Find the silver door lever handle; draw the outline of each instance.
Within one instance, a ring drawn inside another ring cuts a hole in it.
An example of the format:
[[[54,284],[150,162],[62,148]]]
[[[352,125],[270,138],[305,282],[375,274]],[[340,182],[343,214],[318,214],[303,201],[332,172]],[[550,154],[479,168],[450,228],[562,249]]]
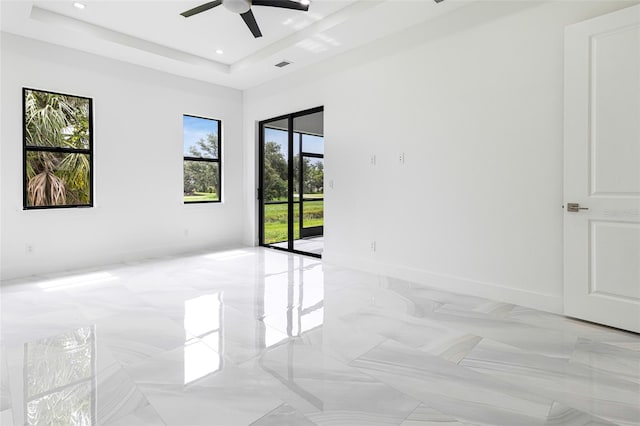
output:
[[[568,203],[567,206],[567,211],[570,212],[578,212],[581,210],[588,210],[588,208],[586,207],[580,207],[579,203]]]

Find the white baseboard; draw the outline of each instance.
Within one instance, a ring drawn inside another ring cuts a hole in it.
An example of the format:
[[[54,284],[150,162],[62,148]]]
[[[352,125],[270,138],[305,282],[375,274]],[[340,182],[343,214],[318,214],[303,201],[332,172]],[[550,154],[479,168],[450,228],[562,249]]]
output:
[[[363,271],[422,284],[447,291],[491,299],[502,302],[515,304],[562,315],[563,309],[563,300],[561,295],[550,295],[471,279],[447,274],[443,274],[416,268],[382,262],[376,259],[371,259],[340,253],[330,253],[324,252],[323,261],[331,265],[352,268]]]
[[[42,276],[110,266],[127,262],[149,261],[166,257],[172,257],[207,251],[218,251],[247,246],[237,241],[223,241],[215,244],[208,242],[203,242],[196,244],[172,244],[158,245],[143,249],[104,250],[99,256],[89,255],[83,257],[75,256],[72,261],[65,259],[63,261],[57,260],[50,256],[34,257],[33,260],[26,257],[20,262],[15,261],[10,264],[3,259],[0,263],[1,270],[0,279],[0,285],[5,284],[9,281],[36,276]]]

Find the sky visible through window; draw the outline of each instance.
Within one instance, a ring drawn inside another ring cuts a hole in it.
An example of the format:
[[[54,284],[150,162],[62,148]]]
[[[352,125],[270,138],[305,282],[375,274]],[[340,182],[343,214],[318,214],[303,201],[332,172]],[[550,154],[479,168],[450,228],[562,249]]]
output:
[[[197,142],[201,139],[206,139],[208,134],[218,135],[218,121],[216,120],[184,115],[183,118],[183,148],[184,156],[194,156],[190,151],[190,147],[198,147]],[[205,153],[198,149],[200,156],[205,157]]]

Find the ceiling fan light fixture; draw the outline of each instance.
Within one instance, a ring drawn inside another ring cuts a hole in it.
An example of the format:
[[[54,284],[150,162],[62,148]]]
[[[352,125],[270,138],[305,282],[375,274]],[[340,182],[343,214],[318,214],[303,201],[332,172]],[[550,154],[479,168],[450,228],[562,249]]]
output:
[[[222,5],[227,9],[232,12],[240,14],[245,13],[249,11],[251,7],[251,0],[223,0]]]

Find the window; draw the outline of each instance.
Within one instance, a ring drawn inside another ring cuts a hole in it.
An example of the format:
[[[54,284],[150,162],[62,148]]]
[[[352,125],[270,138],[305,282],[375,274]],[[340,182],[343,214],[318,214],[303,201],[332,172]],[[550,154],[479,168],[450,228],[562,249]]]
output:
[[[220,154],[221,124],[220,120],[184,115],[183,120],[183,181],[184,203],[194,203],[221,202],[221,173]]]
[[[93,172],[92,99],[32,89],[23,88],[23,176],[24,180],[23,201],[24,209],[75,207],[89,207],[93,205]]]

